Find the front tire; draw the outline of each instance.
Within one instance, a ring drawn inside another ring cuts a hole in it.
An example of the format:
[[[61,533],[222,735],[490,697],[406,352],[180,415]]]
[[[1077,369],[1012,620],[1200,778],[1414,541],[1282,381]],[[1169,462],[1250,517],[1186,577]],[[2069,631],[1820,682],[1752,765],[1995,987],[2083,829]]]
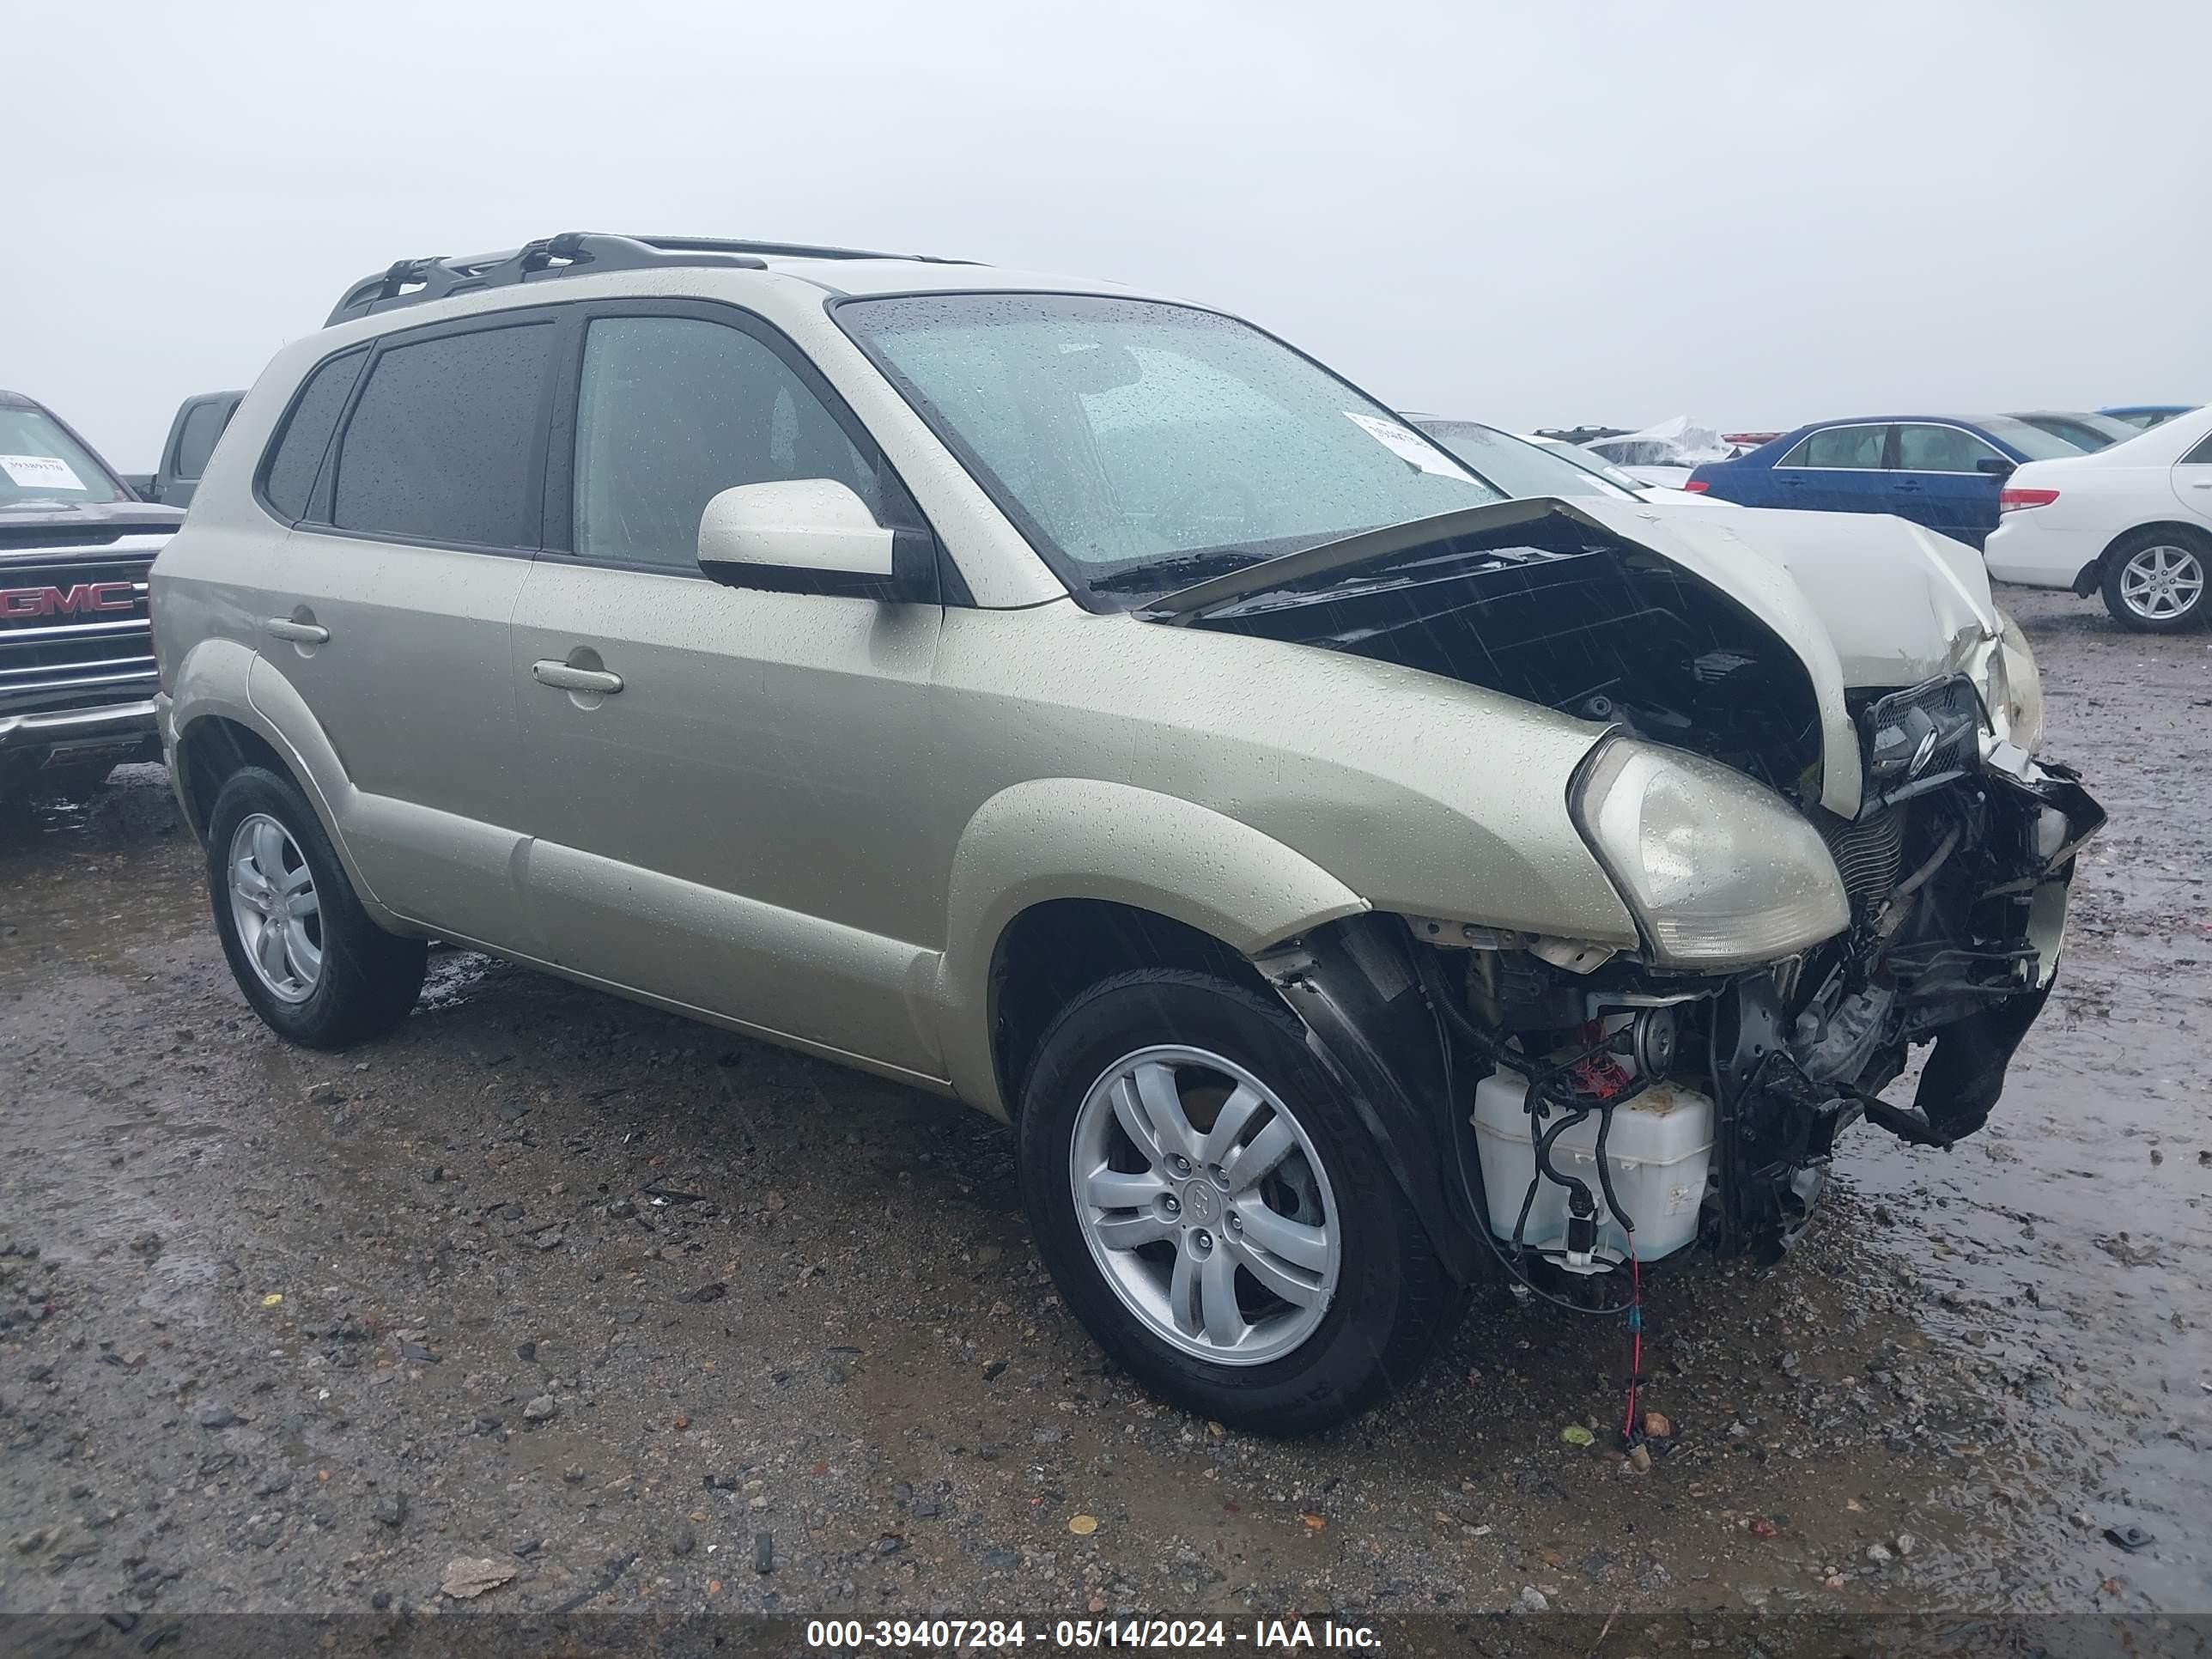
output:
[[[1413,1377],[1466,1305],[1357,1115],[1308,1049],[1297,1021],[1272,998],[1204,973],[1150,969],[1113,976],[1078,996],[1045,1033],[1021,1103],[1018,1152],[1023,1200],[1042,1257],[1071,1310],[1101,1346],[1153,1391],[1179,1407],[1237,1426],[1282,1435],[1310,1433],[1342,1422]]]
[[[2101,585],[2104,601],[2111,615],[2124,626],[2136,631],[2173,634],[2200,624],[2206,616],[2205,596],[2208,567],[2212,567],[2212,539],[2190,529],[2151,527],[2131,532],[2116,544],[2106,558]]]
[[[295,782],[265,769],[247,766],[225,781],[210,816],[207,850],[209,884],[217,930],[234,977],[259,1018],[286,1040],[312,1048],[336,1049],[385,1032],[403,1020],[416,1001],[428,963],[425,941],[398,938],[377,927],[366,915],[316,815]]]

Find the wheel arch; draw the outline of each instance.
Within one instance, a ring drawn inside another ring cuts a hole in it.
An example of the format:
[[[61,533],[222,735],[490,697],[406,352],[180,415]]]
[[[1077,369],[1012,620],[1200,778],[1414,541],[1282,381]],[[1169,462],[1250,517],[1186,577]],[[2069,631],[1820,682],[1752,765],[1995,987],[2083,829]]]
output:
[[[1243,823],[1181,798],[1098,780],[1045,779],[1018,783],[988,799],[969,822],[955,848],[947,891],[946,947],[939,966],[939,1000],[944,1011],[944,1047],[952,1082],[963,1098],[1000,1118],[1012,1117],[1024,1065],[1006,1073],[1000,1024],[1007,1011],[1027,1018],[1041,993],[1024,983],[1008,1005],[1004,988],[1045,941],[1070,947],[1075,963],[1109,963],[1107,972],[1158,962],[1130,952],[1155,949],[1258,983],[1250,959],[1268,946],[1326,921],[1368,910],[1366,901],[1304,855]]]
[[[205,841],[216,797],[228,778],[244,767],[257,765],[290,777],[295,775],[270,740],[251,725],[228,714],[205,713],[179,730],[175,752],[176,789],[194,835]]]
[[[2146,520],[2131,526],[2111,538],[2098,555],[2094,566],[2100,575],[2109,562],[2125,543],[2145,534],[2172,534],[2197,544],[2202,549],[2212,551],[2212,526],[2191,524],[2184,520],[2159,518]]]
[[[243,765],[259,764],[290,780],[305,796],[364,908],[381,926],[396,930],[403,925],[376,899],[342,832],[338,805],[352,790],[333,748],[290,684],[252,653],[220,641],[207,643],[246,659],[241,662],[210,662],[208,648],[195,652],[179,674],[171,715],[175,792],[196,836],[205,841],[210,812],[224,781]],[[270,708],[288,720],[271,719]]]

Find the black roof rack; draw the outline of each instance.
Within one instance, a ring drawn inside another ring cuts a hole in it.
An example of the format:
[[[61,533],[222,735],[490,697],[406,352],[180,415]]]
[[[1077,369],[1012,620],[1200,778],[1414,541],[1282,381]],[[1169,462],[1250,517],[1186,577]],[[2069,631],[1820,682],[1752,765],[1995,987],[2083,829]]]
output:
[[[901,258],[932,263],[963,264],[974,262],[805,244],[676,236],[637,236],[592,232],[568,232],[528,243],[520,249],[462,258],[439,256],[399,261],[349,286],[327,319],[325,326],[459,294],[570,275],[672,266],[698,266],[764,270],[766,257],[826,259]]]

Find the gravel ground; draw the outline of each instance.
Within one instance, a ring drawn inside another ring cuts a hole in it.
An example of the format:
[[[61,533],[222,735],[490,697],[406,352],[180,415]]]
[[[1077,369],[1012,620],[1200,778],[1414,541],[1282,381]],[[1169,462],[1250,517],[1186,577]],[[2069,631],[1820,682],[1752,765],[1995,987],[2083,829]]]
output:
[[[1838,1192],[1791,1259],[1765,1273],[1701,1260],[1652,1278],[1648,1405],[1674,1420],[1674,1449],[1642,1472],[1608,1450],[1625,1361],[1619,1328],[1486,1299],[1419,1385],[1344,1431],[1296,1443],[1235,1434],[1157,1405],[1102,1358],[1054,1299],[1017,1215],[1007,1133],[966,1109],[467,954],[440,954],[425,1004],[390,1040],[337,1057],[284,1048],[247,1013],[208,926],[198,855],[153,768],[123,771],[97,798],[0,833],[0,1610],[320,1611],[438,1606],[457,1559],[492,1583],[475,1606],[853,1613],[1259,1613],[1621,1608],[2184,1610],[2212,1607],[2207,1547],[2212,1301],[2200,1269],[2212,1144],[2201,1109],[2212,925],[2203,838],[2212,795],[2212,635],[2136,638],[2068,596],[2011,593],[2045,664],[2054,753],[2081,763],[2115,822],[2085,860],[2069,963],[1992,1127],[1948,1155],[1853,1131]],[[2104,1536],[2131,1524],[2155,1536],[2136,1554]]]

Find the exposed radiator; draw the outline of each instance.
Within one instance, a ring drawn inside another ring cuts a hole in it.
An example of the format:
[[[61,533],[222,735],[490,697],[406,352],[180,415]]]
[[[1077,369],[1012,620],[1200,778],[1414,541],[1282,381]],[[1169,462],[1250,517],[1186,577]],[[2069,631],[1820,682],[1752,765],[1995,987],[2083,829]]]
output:
[[[1854,904],[1886,896],[1900,877],[1904,812],[1894,808],[1863,821],[1824,823],[1820,830],[1841,875],[1847,895]]]

